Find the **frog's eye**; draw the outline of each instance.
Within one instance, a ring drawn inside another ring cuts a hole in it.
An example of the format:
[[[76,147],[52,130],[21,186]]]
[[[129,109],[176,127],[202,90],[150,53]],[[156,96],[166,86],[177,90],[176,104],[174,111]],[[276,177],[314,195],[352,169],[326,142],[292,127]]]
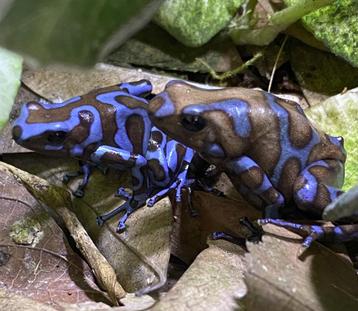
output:
[[[59,144],[63,143],[66,137],[66,132],[62,131],[57,131],[49,134],[47,138],[48,142],[54,144]]]
[[[189,131],[196,132],[197,132],[203,129],[206,125],[206,120],[202,117],[200,115],[182,114],[181,119],[181,123],[183,127]]]

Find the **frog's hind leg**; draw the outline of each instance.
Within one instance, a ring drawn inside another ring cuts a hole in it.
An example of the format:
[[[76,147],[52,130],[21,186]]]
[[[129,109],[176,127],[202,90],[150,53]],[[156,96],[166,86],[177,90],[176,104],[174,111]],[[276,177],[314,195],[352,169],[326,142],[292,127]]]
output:
[[[247,198],[250,203],[254,203],[258,206],[260,201],[264,203],[264,218],[280,218],[280,209],[285,205],[285,200],[283,196],[274,186],[267,175],[259,165],[252,159],[246,156],[243,156],[232,160],[226,164],[226,169],[229,174],[228,175],[235,186],[245,198]]]
[[[311,246],[312,242],[316,240],[331,243],[340,243],[354,240],[358,240],[358,224],[351,224],[336,226],[332,226],[326,227],[318,225],[307,225],[294,223],[286,221],[279,219],[271,219],[267,218],[258,220],[259,225],[271,224],[288,229],[294,230],[301,234],[305,237],[304,241],[302,245],[303,247],[307,248]]]
[[[337,160],[321,160],[312,163],[301,172],[294,184],[294,200],[298,208],[304,211],[317,216],[321,218],[323,210],[327,205],[336,199],[339,195],[343,193],[338,187],[342,186],[344,175],[344,170],[343,163]]]

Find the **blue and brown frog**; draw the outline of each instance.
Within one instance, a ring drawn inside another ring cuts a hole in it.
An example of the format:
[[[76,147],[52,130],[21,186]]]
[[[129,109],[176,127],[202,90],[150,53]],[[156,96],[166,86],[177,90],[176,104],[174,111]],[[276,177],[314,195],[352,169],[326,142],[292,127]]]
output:
[[[38,152],[51,155],[72,157],[80,160],[80,172],[65,175],[65,182],[76,175],[84,175],[81,184],[74,194],[80,197],[88,181],[93,166],[109,167],[121,170],[130,170],[132,179],[132,193],[128,193],[122,186],[118,190],[118,195],[127,199],[125,203],[112,211],[97,218],[97,222],[101,224],[108,219],[121,212],[125,212],[118,223],[118,230],[123,230],[128,216],[135,210],[145,205],[148,199],[148,206],[152,206],[170,191],[175,191],[176,202],[180,202],[182,189],[192,185],[196,177],[206,170],[208,164],[198,160],[193,150],[170,138],[152,124],[148,116],[147,107],[148,101],[144,98],[152,92],[152,84],[145,79],[137,82],[125,83],[94,90],[84,95],[72,98],[62,103],[30,102],[23,105],[19,117],[15,120],[12,131],[14,140],[20,145]]]
[[[154,124],[164,132],[197,152],[210,163],[214,164],[228,175],[235,187],[249,202],[263,210],[264,218],[259,223],[272,223],[283,227],[305,231],[306,237],[303,246],[307,247],[315,240],[346,241],[358,238],[358,224],[348,224],[325,228],[318,225],[303,225],[281,220],[290,218],[293,212],[297,215],[301,214],[303,219],[321,219],[323,209],[343,192],[340,189],[344,180],[344,166],[346,155],[343,144],[343,138],[330,136],[317,129],[307,118],[300,106],[293,102],[282,99],[264,91],[241,88],[228,88],[212,90],[203,89],[181,81],[170,81],[164,91],[153,98],[149,103],[150,117]]]

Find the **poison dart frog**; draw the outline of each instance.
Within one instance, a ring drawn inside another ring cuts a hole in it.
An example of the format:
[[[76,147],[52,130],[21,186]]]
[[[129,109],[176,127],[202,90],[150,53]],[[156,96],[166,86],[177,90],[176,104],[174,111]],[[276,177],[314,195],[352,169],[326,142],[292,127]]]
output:
[[[261,224],[272,223],[283,227],[297,229],[306,233],[303,246],[308,247],[314,239],[344,241],[358,238],[358,224],[349,224],[325,229],[320,226],[304,226],[286,220],[290,205],[305,218],[321,219],[323,209],[343,192],[340,189],[344,180],[344,166],[346,158],[343,138],[330,136],[317,129],[308,119],[299,105],[293,102],[282,99],[264,91],[237,87],[211,90],[203,89],[181,81],[170,81],[163,91],[149,101],[149,111],[152,122],[163,131],[175,139],[198,152],[208,162],[214,164],[228,175],[235,187],[247,201],[263,210],[264,219],[260,220]]]
[[[23,105],[19,116],[14,122],[12,131],[13,139],[19,144],[29,149],[42,153],[51,155],[72,157],[80,160],[80,169],[78,173],[65,175],[65,181],[82,173],[83,179],[79,187],[74,194],[78,196],[83,196],[83,190],[88,182],[92,166],[110,167],[121,170],[130,170],[132,179],[132,194],[128,193],[123,187],[119,187],[117,195],[127,199],[125,203],[112,211],[97,218],[97,223],[101,224],[118,213],[125,211],[124,215],[119,220],[118,231],[124,230],[127,217],[135,210],[145,205],[148,198],[148,206],[152,206],[172,189],[176,191],[176,201],[180,201],[182,188],[191,186],[194,181],[194,172],[196,168],[205,170],[206,166],[195,160],[195,151],[170,138],[152,124],[148,116],[146,95],[151,94],[152,86],[150,82],[145,80],[135,82],[118,84],[113,86],[96,89],[84,95],[75,97],[61,103],[29,102]],[[192,173],[188,173],[189,165],[195,162],[200,164],[191,166]]]

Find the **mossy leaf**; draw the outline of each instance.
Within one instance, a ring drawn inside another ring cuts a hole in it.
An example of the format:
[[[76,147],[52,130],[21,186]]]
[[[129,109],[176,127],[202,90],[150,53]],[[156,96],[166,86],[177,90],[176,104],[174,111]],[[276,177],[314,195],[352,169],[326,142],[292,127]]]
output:
[[[345,166],[346,170],[345,175],[345,183],[343,188],[345,191],[358,183],[358,101],[358,87],[341,95],[337,95],[328,99],[320,105],[316,105],[305,111],[308,117],[312,120],[323,130],[331,135],[344,137],[344,145],[347,152],[347,161]]]
[[[302,20],[305,27],[313,33],[317,39],[324,42],[334,54],[342,57],[358,68],[358,2],[355,0],[337,0],[332,5],[325,7],[305,16]],[[285,4],[294,5],[302,1],[300,0],[285,0]]]

